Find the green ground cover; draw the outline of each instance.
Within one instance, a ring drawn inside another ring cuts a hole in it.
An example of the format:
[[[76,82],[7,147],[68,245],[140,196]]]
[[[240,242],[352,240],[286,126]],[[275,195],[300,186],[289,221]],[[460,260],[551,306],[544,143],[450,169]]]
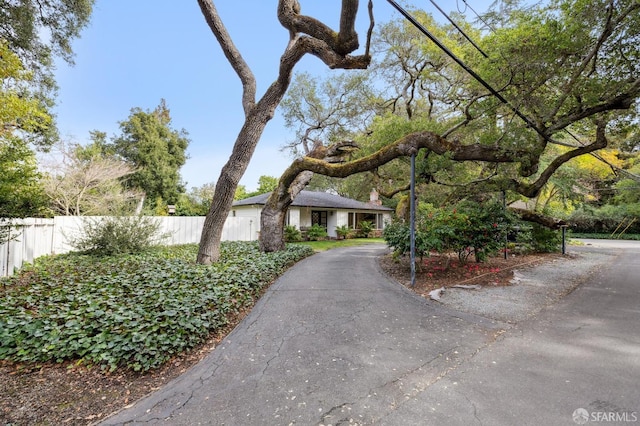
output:
[[[140,254],[97,257],[75,253],[41,258],[15,275],[0,281],[0,358],[18,362],[75,361],[80,364],[98,365],[112,370],[122,366],[141,372],[157,367],[178,353],[194,347],[205,340],[209,335],[227,324],[233,315],[253,303],[263,288],[294,263],[314,252],[308,245],[288,245],[285,251],[274,253],[261,253],[256,242],[227,242],[222,245],[221,261],[211,266],[195,265],[197,245],[158,247]]]

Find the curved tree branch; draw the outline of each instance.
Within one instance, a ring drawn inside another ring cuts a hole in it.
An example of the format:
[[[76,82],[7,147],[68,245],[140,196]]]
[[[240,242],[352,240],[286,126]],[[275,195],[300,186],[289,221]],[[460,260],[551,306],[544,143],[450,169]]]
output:
[[[558,229],[563,226],[567,224],[564,220],[559,219],[548,216],[534,211],[517,208],[513,207],[509,207],[509,210],[513,212],[517,215],[523,220],[529,222],[537,223],[551,229]]]
[[[221,47],[225,56],[241,80],[243,91],[242,102],[245,115],[246,117],[255,104],[256,90],[256,82],[255,77],[251,70],[236,47],[220,18],[216,8],[211,0],[197,0],[206,21]]]
[[[619,15],[613,18],[614,6],[612,1],[605,12],[606,16],[605,24],[599,37],[591,50],[584,58],[573,74],[562,88],[562,94],[556,102],[556,106],[549,116],[544,121],[550,121],[559,111],[569,95],[572,93],[572,90],[579,78],[586,69],[589,63],[593,61],[594,65],[596,56],[607,39],[613,34],[616,27],[636,10],[640,7],[640,3],[634,2],[627,8],[621,11]]]
[[[220,242],[225,221],[232,204],[235,191],[240,180],[247,168],[266,125],[274,116],[275,110],[282,100],[290,84],[294,67],[305,54],[315,55],[331,68],[356,69],[366,69],[372,59],[367,55],[353,57],[349,55],[358,45],[355,29],[355,18],[358,4],[358,0],[343,0],[341,26],[341,31],[346,33],[337,35],[325,25],[314,19],[300,15],[300,6],[298,0],[279,0],[278,5],[278,16],[283,26],[289,30],[290,38],[287,48],[281,57],[278,77],[268,88],[260,100],[256,103],[255,77],[232,42],[218,15],[212,0],[198,0],[206,20],[222,48],[227,58],[240,77],[243,85],[243,105],[245,113],[245,121],[236,139],[231,155],[223,167],[216,184],[215,195],[204,223],[197,262],[207,264],[217,261],[220,255]]]
[[[556,120],[553,125],[547,127],[547,134],[551,134],[564,129],[570,125],[581,120],[595,115],[604,112],[615,110],[626,110],[630,108],[637,99],[640,94],[640,78],[631,81],[631,84],[626,91],[592,106],[588,108],[581,107],[573,110]]]
[[[596,135],[596,140],[592,143],[567,152],[555,158],[533,183],[527,184],[514,181],[514,190],[523,195],[530,198],[537,196],[543,187],[557,170],[561,166],[572,159],[584,154],[588,154],[606,147],[608,143],[605,133],[606,124],[600,120],[597,124]]]
[[[340,25],[340,31],[337,33],[329,27],[318,20],[314,18],[300,14],[301,8],[298,0],[280,0],[278,7],[278,18],[281,24],[293,33],[302,33],[324,42],[333,51],[339,55],[344,56],[356,50],[359,46],[358,38],[355,28],[355,19],[357,15],[358,5],[358,0],[343,0],[342,3]]]

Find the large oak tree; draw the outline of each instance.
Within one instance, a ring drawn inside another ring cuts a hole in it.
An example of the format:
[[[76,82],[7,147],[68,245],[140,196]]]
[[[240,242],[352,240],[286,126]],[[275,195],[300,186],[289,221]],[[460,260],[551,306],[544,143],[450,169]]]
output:
[[[286,210],[300,188],[300,178],[310,172],[337,177],[373,170],[397,158],[419,153],[426,162],[438,157],[450,172],[450,162],[467,164],[479,173],[472,183],[474,192],[508,191],[527,197],[535,197],[558,169],[572,159],[585,154],[592,154],[608,145],[610,137],[619,133],[629,118],[637,120],[636,101],[640,92],[640,66],[638,44],[640,37],[640,3],[631,0],[617,1],[562,0],[528,9],[513,8],[492,21],[492,31],[482,36],[476,33],[482,48],[490,57],[486,59],[456,37],[446,37],[451,49],[496,89],[502,97],[512,101],[505,106],[482,85],[471,77],[425,39],[421,44],[416,42],[421,36],[408,26],[398,26],[395,33],[383,33],[389,44],[386,62],[397,66],[385,69],[389,73],[396,72],[397,91],[391,102],[393,118],[379,132],[371,130],[362,138],[381,148],[351,161],[336,163],[316,155],[307,155],[296,160],[284,174],[262,213],[261,245],[264,250],[280,250],[283,244],[282,231]],[[429,180],[436,181],[444,177],[437,168],[427,172]],[[444,37],[447,29],[440,28],[426,16],[421,16],[426,26],[436,27]],[[515,110],[529,118],[527,123],[514,114]],[[403,46],[407,46],[405,56],[397,55]]]
[[[220,254],[220,241],[224,224],[231,207],[237,186],[246,169],[266,125],[271,119],[289,87],[295,65],[306,55],[312,55],[318,58],[331,69],[364,69],[370,64],[368,48],[363,55],[351,55],[359,48],[359,41],[355,26],[356,18],[359,8],[359,0],[342,0],[340,12],[340,25],[337,31],[318,20],[303,14],[298,0],[279,0],[277,4],[277,17],[282,26],[288,30],[289,36],[288,43],[280,59],[280,66],[277,78],[267,89],[260,99],[257,99],[255,76],[236,47],[224,25],[212,0],[197,0],[209,27],[219,43],[227,59],[241,81],[243,90],[242,103],[245,116],[245,121],[237,136],[231,155],[222,170],[216,184],[215,195],[205,221],[197,261],[206,264],[217,261]]]

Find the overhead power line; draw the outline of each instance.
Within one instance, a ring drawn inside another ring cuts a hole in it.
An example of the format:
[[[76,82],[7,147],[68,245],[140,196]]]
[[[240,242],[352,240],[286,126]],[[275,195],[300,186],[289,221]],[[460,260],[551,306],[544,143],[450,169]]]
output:
[[[532,121],[498,92],[488,83],[472,69],[468,66],[452,52],[426,28],[420,23],[394,0],[386,0],[397,10],[412,24],[421,32],[426,36],[468,73],[488,90],[494,96],[509,108],[515,114],[525,122],[528,126],[534,130],[546,141],[554,144],[567,146],[575,148],[575,146],[557,141],[553,139],[545,133]],[[590,152],[589,154],[608,165],[613,169],[623,174],[629,178],[640,182],[640,176],[618,167],[612,164],[596,153]],[[575,135],[565,129],[565,131],[583,146],[584,146]],[[437,5],[433,0],[430,0],[444,15],[448,17]],[[473,45],[477,47],[456,25],[459,30]],[[467,6],[469,5],[463,0]]]
[[[473,12],[480,21],[484,23],[484,25],[488,27],[492,32],[496,33],[495,29],[492,25],[485,21],[485,19],[478,14],[467,2],[466,0],[462,0],[465,5],[465,9],[468,8]],[[458,3],[456,0],[456,4],[458,5]],[[458,9],[460,11],[459,6]]]
[[[426,28],[420,23],[394,0],[386,0],[398,11],[413,25],[433,42],[468,73],[488,90],[494,96],[504,104],[514,113],[526,123],[528,127],[533,128],[542,138],[551,143],[555,142],[532,121],[498,92],[487,82],[472,69],[467,65],[451,51],[436,37]]]
[[[446,12],[443,11],[434,0],[430,0],[431,3],[435,6],[464,37],[486,58],[488,58],[488,55],[469,37]]]

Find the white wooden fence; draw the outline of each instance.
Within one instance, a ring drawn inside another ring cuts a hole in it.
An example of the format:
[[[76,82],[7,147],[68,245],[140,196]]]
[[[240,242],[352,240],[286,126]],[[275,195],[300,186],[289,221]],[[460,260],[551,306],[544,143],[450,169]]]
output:
[[[0,227],[10,232],[0,244],[0,276],[10,276],[26,262],[31,262],[37,257],[50,254],[61,254],[74,250],[68,241],[82,232],[84,220],[101,219],[96,217],[58,216],[52,219],[31,218],[0,221]],[[167,217],[153,217],[160,223],[160,233],[168,235],[164,243],[171,245],[193,243],[199,243],[204,222],[204,217],[165,216]],[[257,226],[251,218],[243,217],[229,217],[226,221],[222,236],[222,241],[249,241],[257,239]]]

